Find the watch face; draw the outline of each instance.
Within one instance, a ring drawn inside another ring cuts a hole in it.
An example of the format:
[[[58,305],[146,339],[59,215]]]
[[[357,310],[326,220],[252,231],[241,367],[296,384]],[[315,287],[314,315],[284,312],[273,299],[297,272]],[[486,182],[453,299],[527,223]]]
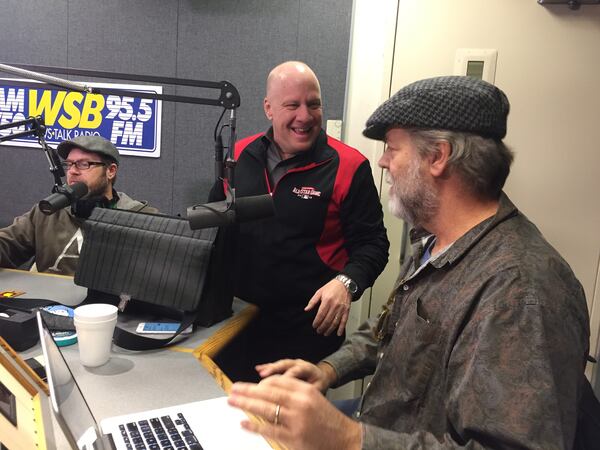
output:
[[[342,282],[351,295],[353,295],[357,292],[358,288],[356,283],[350,278],[343,274],[338,274],[335,278]]]
[[[357,291],[358,290],[357,285],[355,282],[349,279],[349,281],[347,285],[348,290],[353,294],[355,294]]]

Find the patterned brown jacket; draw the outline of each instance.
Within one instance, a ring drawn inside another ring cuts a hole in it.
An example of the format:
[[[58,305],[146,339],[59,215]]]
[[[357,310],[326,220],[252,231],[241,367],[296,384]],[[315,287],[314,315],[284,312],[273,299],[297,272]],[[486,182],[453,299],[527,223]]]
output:
[[[363,424],[363,448],[368,449],[482,449],[570,449],[573,444],[583,371],[589,348],[589,318],[583,289],[568,265],[528,219],[503,194],[498,212],[469,231],[438,257],[417,270],[422,253],[421,236],[413,233],[414,255],[403,268],[390,298],[388,319],[379,321],[380,339],[376,338],[378,320],[368,321],[334,354],[325,360],[335,368],[340,384],[370,374],[374,375],[363,396],[357,417]]]

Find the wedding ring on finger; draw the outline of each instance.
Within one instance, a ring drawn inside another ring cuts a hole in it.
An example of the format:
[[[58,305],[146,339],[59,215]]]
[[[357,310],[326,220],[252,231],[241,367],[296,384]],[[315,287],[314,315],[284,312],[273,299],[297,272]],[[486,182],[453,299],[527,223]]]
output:
[[[280,412],[280,408],[281,408],[280,404],[277,404],[275,410],[274,420],[273,421],[274,425],[278,425],[280,424],[279,420]]]

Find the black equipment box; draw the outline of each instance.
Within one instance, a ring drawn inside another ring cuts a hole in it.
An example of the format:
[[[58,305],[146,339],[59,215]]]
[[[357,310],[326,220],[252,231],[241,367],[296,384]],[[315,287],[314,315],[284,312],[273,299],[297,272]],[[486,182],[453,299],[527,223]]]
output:
[[[37,343],[39,338],[35,313],[30,311],[24,311],[2,306],[0,302],[0,334],[15,351],[23,351],[33,346]]]

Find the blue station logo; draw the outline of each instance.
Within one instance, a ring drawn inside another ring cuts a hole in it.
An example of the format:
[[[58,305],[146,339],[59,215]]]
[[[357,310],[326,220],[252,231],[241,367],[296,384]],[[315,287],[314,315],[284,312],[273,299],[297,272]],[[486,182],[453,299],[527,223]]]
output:
[[[121,154],[151,157],[160,157],[161,119],[161,102],[156,100],[116,95],[86,94],[78,92],[71,92],[49,88],[35,88],[11,85],[12,80],[0,79],[0,124],[16,122],[32,116],[42,116],[46,127],[45,139],[51,145],[83,135],[100,135],[113,142]],[[87,83],[88,85],[101,88],[122,89],[144,93],[162,94],[162,86],[135,85],[104,83]],[[32,136],[6,141],[2,145],[38,147],[37,139]],[[24,127],[0,130],[1,136],[23,131]]]

